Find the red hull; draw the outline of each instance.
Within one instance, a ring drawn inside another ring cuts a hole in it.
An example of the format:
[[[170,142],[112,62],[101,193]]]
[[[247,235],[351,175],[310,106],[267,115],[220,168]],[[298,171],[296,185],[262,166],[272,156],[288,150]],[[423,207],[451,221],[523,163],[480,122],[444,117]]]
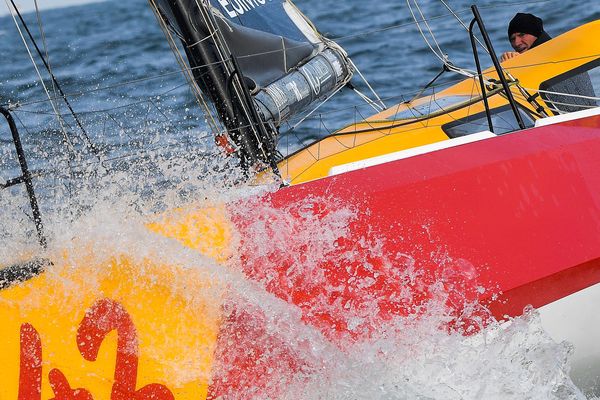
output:
[[[236,207],[232,213],[241,235],[242,267],[247,276],[259,282],[270,292],[301,309],[303,322],[319,329],[325,337],[342,348],[348,343],[376,336],[381,325],[395,317],[423,312],[420,306],[442,290],[452,321],[451,326],[466,333],[474,332],[487,315],[483,310],[462,314],[465,306],[474,303],[487,305],[494,318],[520,315],[527,304],[539,307],[600,282],[600,115],[554,125],[536,128],[371,167],[288,188]],[[216,395],[267,385],[266,366],[296,370],[302,368],[291,348],[259,363],[257,355],[270,353],[273,347],[287,346],[274,337],[251,343],[239,339],[239,333],[264,329],[258,317],[251,318],[248,313],[233,313],[230,319],[231,326],[221,332],[221,359],[238,366],[218,372],[212,392]],[[327,233],[327,226],[315,227],[315,222],[328,219],[344,234],[331,243],[317,237]],[[336,225],[332,212],[348,207],[356,212],[346,229]],[[283,233],[283,237],[269,237],[270,231]],[[309,259],[313,254],[322,254],[318,260]]]

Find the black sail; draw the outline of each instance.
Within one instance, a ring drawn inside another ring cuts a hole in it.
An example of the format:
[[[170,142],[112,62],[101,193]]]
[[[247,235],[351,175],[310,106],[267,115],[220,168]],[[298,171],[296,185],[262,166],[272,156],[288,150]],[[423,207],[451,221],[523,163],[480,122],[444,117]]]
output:
[[[274,147],[273,143],[265,145],[265,141],[273,141],[276,128],[285,120],[308,109],[312,103],[329,95],[349,81],[353,72],[345,52],[336,44],[320,35],[306,17],[289,0],[149,0],[165,24],[182,42],[197,85],[213,102],[220,118],[234,141],[252,162],[256,159],[264,161],[266,148],[270,152]],[[233,90],[234,74],[238,79],[238,90]]]

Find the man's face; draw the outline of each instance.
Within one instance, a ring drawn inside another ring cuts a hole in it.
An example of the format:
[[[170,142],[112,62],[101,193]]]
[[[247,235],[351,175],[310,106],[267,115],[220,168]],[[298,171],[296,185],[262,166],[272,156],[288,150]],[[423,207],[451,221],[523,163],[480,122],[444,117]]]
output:
[[[522,53],[529,50],[532,45],[537,39],[537,37],[527,33],[516,32],[516,33],[511,34],[510,38],[510,42],[514,50],[519,53]]]

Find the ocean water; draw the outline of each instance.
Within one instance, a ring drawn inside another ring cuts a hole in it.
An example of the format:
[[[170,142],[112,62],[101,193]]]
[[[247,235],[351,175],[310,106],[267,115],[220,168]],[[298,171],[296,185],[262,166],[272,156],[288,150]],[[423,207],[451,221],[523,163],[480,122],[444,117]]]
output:
[[[110,1],[76,7],[44,11],[41,16],[51,66],[93,142],[111,156],[123,155],[148,144],[170,147],[195,146],[204,138],[208,147],[212,142],[202,115],[181,75],[163,34],[145,0],[124,2]],[[405,1],[356,1],[335,2],[304,0],[296,3],[325,35],[337,39],[379,95],[389,106],[410,97],[441,71],[441,63],[428,48],[415,26]],[[9,16],[0,18],[0,51],[3,61],[0,67],[0,104],[22,103],[16,114],[31,132],[45,132],[44,137],[56,136],[60,130],[28,55]],[[510,49],[506,36],[507,21],[517,12],[531,12],[542,17],[549,34],[557,35],[600,16],[600,3],[593,1],[477,1],[498,54]],[[343,91],[294,131],[281,135],[280,150],[285,154],[334,130],[359,115],[367,116],[373,111],[353,93]],[[431,26],[440,47],[455,65],[474,68],[473,58],[467,33],[439,0],[419,1],[425,17],[432,18]],[[471,18],[469,7],[474,1],[454,0],[450,5],[466,24]],[[29,13],[26,19],[41,46],[42,42],[35,14]],[[73,120],[67,116],[76,141],[85,141]],[[157,128],[162,132],[159,140],[148,134],[140,135],[140,128],[150,130]],[[449,75],[438,83],[458,80],[461,76]],[[356,78],[356,86],[364,92],[369,90]],[[60,104],[60,113],[69,114],[64,104]]]
[[[190,203],[212,204],[231,201],[274,188],[230,187],[239,177],[231,163],[216,152],[211,132],[148,5],[144,0],[109,1],[41,12],[43,35],[52,68],[86,132],[82,132],[63,104],[58,105],[71,133],[66,139],[10,16],[0,18],[0,104],[16,106],[13,111],[32,167],[37,173],[36,186],[50,243],[47,253],[59,252],[76,240],[93,242],[96,249],[116,247],[145,255],[157,250],[162,258],[177,258],[205,270],[215,267],[206,261],[195,259],[174,243],[149,238],[142,223],[151,214]],[[542,328],[535,310],[507,325],[493,324],[479,336],[467,338],[434,329],[445,316],[434,304],[427,318],[392,322],[375,341],[357,344],[345,353],[322,344],[309,329],[286,331],[285,326],[300,324],[295,313],[239,277],[223,276],[247,301],[272,316],[272,329],[292,343],[308,340],[313,350],[304,356],[316,367],[301,377],[287,376],[284,387],[278,387],[279,398],[366,399],[581,399],[594,396],[575,387],[568,377],[571,349],[568,343],[555,343]],[[409,98],[441,70],[441,63],[429,50],[412,21],[405,1],[350,1],[298,0],[296,4],[326,36],[337,39],[387,105]],[[556,0],[523,2],[455,0],[448,2],[466,23],[470,20],[469,4],[477,3],[498,53],[509,50],[505,27],[515,12],[531,12],[542,17],[550,35],[558,35],[581,24],[600,18],[600,1]],[[0,190],[0,265],[38,251],[23,187]],[[324,135],[369,109],[353,93],[341,93],[321,108],[319,113],[293,132],[283,134],[279,149],[285,154]],[[439,1],[421,0],[421,6],[443,51],[455,65],[474,68],[468,34]],[[344,221],[352,217],[352,210],[339,209],[332,220],[312,226],[305,241],[315,240],[312,256],[344,236]],[[0,183],[19,174],[8,129],[0,128]],[[255,242],[267,247],[277,245],[270,231],[257,229]],[[43,42],[35,13],[24,16],[39,44]],[[271,215],[286,227],[286,215]],[[440,82],[451,83],[458,77],[449,75]],[[98,160],[88,143],[101,152]],[[310,272],[311,264],[301,266]]]

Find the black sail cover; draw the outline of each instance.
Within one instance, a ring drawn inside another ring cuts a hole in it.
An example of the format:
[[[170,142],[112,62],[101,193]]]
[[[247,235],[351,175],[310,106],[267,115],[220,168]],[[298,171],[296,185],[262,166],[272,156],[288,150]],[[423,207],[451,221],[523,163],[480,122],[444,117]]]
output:
[[[265,122],[271,122],[276,126],[293,115],[306,110],[311,103],[328,95],[349,81],[353,72],[345,53],[338,45],[322,37],[290,0],[149,0],[157,9],[164,22],[176,33],[183,42],[190,65],[195,68],[211,65],[212,75],[204,71],[195,75],[199,88],[208,93],[213,102],[223,101],[220,97],[215,98],[215,86],[224,85],[215,80],[227,81],[228,70],[215,65],[233,55],[252,93],[254,103]],[[214,38],[216,30],[223,43]],[[219,91],[226,96],[227,87]]]

